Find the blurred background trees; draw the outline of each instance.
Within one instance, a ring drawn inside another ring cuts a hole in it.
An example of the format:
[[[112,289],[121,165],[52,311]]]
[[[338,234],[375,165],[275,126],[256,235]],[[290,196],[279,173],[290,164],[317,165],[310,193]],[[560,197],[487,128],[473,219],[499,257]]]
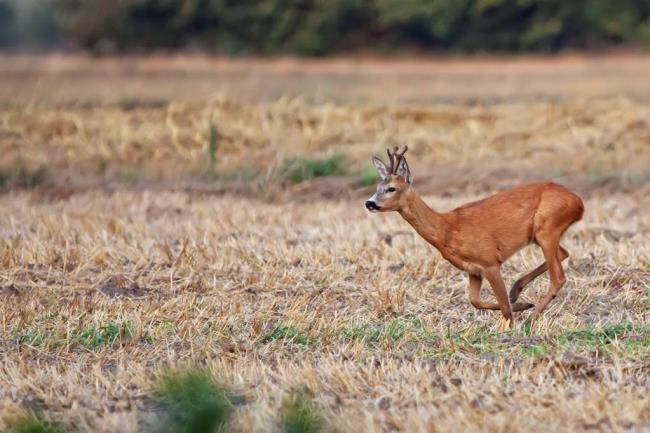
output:
[[[362,0],[0,0],[0,46],[44,47],[61,46],[86,48],[99,53],[148,50],[156,48],[175,49],[198,49],[228,54],[275,54],[324,55],[336,52],[367,50],[389,53],[400,50],[470,52],[484,51],[497,52],[554,52],[565,48],[592,49],[621,45],[637,47],[650,46],[650,0]]]

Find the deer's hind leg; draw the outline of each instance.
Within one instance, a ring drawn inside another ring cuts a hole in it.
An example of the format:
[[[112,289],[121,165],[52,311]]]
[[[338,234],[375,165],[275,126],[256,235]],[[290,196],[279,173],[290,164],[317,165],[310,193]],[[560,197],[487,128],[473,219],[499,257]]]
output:
[[[567,252],[559,244],[560,238],[563,232],[559,232],[547,237],[541,236],[537,239],[543,251],[547,266],[549,270],[551,282],[549,290],[541,301],[537,305],[529,320],[531,323],[538,317],[555,297],[566,281],[561,262],[561,251]]]
[[[548,263],[544,262],[530,272],[524,275],[517,280],[515,282],[512,286],[509,293],[509,298],[512,303],[516,302],[519,296],[524,289],[529,284],[539,276],[548,270]],[[559,244],[559,249],[558,254],[560,261],[563,261],[570,256],[569,255],[568,251]]]

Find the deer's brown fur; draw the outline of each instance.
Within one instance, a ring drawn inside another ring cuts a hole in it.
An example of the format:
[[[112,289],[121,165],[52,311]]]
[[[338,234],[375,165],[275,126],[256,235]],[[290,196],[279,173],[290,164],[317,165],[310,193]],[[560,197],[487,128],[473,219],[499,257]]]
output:
[[[400,154],[393,153],[390,171],[378,158],[373,160],[383,178],[374,196],[365,203],[370,211],[396,211],[428,242],[441,252],[443,257],[459,269],[468,272],[470,285],[469,296],[472,306],[481,309],[500,310],[507,321],[514,327],[513,311],[520,311],[531,308],[535,305],[516,301],[527,284],[547,270],[550,271],[551,284],[548,293],[537,305],[530,320],[534,320],[547,306],[566,281],[561,262],[568,257],[568,253],[560,244],[560,239],[568,227],[582,218],[584,208],[581,198],[561,185],[551,182],[534,183],[517,187],[497,194],[482,200],[466,204],[447,213],[439,213],[430,208],[414,190],[410,171],[404,157],[405,150]],[[530,243],[539,244],[544,254],[545,262],[516,281],[508,294],[500,272],[501,265],[516,252]],[[498,303],[482,302],[480,295],[481,283],[484,278],[489,281]]]

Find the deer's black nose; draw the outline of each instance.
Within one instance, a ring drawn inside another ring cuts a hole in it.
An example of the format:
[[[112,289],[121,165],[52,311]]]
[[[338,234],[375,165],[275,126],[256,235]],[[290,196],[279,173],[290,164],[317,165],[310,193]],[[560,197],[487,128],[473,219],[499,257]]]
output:
[[[368,210],[378,210],[379,208],[375,202],[370,200],[369,200],[365,202],[365,205]]]

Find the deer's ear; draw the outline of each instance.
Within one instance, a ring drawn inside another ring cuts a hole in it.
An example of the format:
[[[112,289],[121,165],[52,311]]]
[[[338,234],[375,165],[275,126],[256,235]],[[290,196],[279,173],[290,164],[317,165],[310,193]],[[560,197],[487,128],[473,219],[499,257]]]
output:
[[[372,160],[373,164],[377,170],[382,179],[384,179],[388,177],[389,176],[389,172],[388,167],[378,158],[373,156]]]
[[[413,180],[412,177],[410,170],[405,158],[402,157],[396,171],[396,174],[402,176],[406,181],[409,185],[411,185]]]

